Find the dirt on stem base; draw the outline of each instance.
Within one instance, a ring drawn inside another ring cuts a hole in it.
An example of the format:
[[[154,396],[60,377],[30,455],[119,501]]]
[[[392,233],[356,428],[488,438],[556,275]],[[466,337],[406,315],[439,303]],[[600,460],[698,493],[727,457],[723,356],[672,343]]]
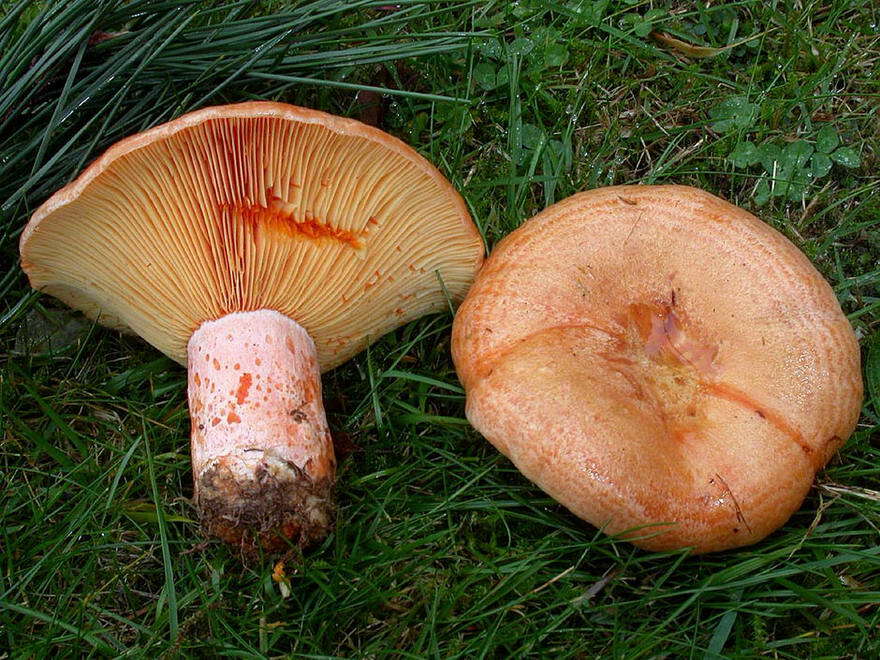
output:
[[[324,538],[332,528],[335,510],[333,494],[333,482],[326,478],[315,480],[293,463],[264,455],[244,474],[251,474],[250,478],[242,478],[242,468],[234,469],[229,464],[238,460],[232,457],[222,457],[205,469],[197,479],[195,490],[195,502],[204,534],[219,538],[241,549],[242,554],[246,556],[257,554],[261,548],[264,552],[280,552],[293,546],[303,548],[310,546]]]

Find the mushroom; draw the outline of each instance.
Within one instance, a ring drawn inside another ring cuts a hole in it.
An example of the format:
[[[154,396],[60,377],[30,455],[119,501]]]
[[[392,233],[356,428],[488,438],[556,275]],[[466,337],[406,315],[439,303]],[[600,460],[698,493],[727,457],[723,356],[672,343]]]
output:
[[[528,478],[580,518],[651,551],[690,548],[697,554],[756,543],[784,523],[803,501],[816,473],[851,434],[858,418],[862,391],[857,340],[830,287],[793,243],[750,214],[704,191],[682,186],[620,186],[580,193],[548,208],[502,240],[485,263],[453,322],[453,359],[467,395],[468,420]]]
[[[21,262],[33,287],[54,296],[105,325],[135,333],[187,368],[195,501],[206,532],[249,550],[278,550],[291,542],[304,546],[324,536],[332,522],[335,459],[322,401],[319,372],[334,368],[394,327],[462,298],[482,261],[483,243],[460,196],[436,168],[401,141],[359,122],[285,104],[253,102],[202,109],[116,143],[75,180],[38,207],[20,238]]]

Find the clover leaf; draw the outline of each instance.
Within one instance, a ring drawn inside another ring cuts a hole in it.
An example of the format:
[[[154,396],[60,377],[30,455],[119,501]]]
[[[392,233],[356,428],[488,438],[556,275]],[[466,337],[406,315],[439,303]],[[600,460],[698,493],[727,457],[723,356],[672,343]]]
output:
[[[752,126],[757,116],[758,105],[750,102],[743,96],[732,96],[710,110],[709,115],[713,121],[712,128],[719,133],[730,132],[736,130],[747,130]]]
[[[860,157],[857,151],[849,147],[841,147],[830,154],[831,159],[835,162],[847,168],[855,168],[860,166]]]
[[[839,144],[839,137],[835,129],[830,125],[824,125],[818,132],[816,138],[816,151],[826,154],[830,154]]]

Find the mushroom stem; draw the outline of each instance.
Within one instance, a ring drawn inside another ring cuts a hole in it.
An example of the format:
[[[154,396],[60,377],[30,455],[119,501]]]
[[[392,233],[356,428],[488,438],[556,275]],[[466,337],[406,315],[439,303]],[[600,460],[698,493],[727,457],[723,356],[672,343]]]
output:
[[[252,552],[259,546],[270,551],[282,549],[290,542],[304,547],[325,536],[332,523],[332,488],[335,472],[334,452],[322,402],[320,377],[315,346],[307,332],[293,320],[271,309],[230,314],[204,323],[192,334],[188,344],[188,394],[192,426],[191,443],[195,501],[205,532]]]

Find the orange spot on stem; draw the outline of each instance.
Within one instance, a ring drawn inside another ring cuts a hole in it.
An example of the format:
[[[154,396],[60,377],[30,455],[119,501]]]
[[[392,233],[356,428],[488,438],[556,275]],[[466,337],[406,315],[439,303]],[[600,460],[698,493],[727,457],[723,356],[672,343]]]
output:
[[[250,373],[245,373],[240,376],[238,388],[236,392],[236,399],[238,404],[242,404],[246,400],[252,381],[252,377]]]

